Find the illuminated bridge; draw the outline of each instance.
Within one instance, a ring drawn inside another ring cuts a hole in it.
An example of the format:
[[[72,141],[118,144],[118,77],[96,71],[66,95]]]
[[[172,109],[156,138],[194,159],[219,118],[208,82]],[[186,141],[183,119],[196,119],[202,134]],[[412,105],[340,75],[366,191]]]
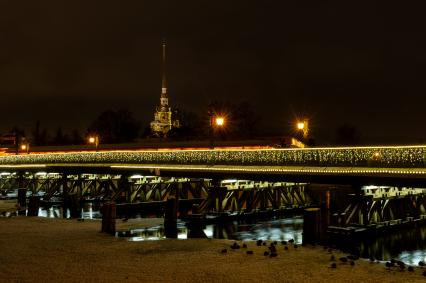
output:
[[[254,180],[285,180],[295,182],[308,182],[350,184],[356,183],[363,184],[373,183],[394,185],[401,183],[406,185],[413,184],[421,186],[426,184],[426,146],[380,146],[376,147],[343,147],[292,149],[234,149],[212,150],[169,150],[133,151],[77,152],[30,154],[0,156],[0,170],[19,172],[33,172],[38,171],[68,173],[111,173],[126,174],[143,173],[162,176],[200,177],[221,179],[228,178],[240,178]]]
[[[306,206],[324,201],[315,199],[315,187],[308,184],[348,184],[358,193],[337,222],[346,225],[355,222],[361,224],[376,223],[404,219],[409,215],[414,219],[426,218],[426,158],[426,146],[381,146],[377,147],[346,147],[291,149],[244,149],[186,150],[144,150],[122,151],[39,153],[0,156],[0,191],[3,196],[18,188],[25,192],[21,201],[23,206],[27,205],[25,194],[48,203],[55,199],[62,204],[64,217],[68,208],[72,217],[78,217],[81,206],[84,201],[96,198],[102,201],[109,200],[132,205],[162,203],[171,198],[178,199],[180,215],[184,215],[195,205],[200,213],[221,212],[252,211]],[[331,199],[329,191],[325,198]],[[140,212],[143,206],[138,206]]]

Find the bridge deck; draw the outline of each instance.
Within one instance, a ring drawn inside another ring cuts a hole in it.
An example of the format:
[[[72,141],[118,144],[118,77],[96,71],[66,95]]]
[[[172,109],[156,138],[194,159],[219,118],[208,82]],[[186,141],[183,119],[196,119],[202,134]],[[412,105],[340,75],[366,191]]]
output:
[[[0,156],[0,169],[17,171],[28,170],[32,171],[41,170],[61,172],[74,171],[108,171],[146,171],[154,175],[164,174],[197,175],[205,174],[223,176],[242,175],[259,176],[263,175],[295,178],[302,181],[322,180],[326,177],[334,180],[351,178],[364,179],[378,178],[383,180],[390,179],[394,180],[398,179],[413,180],[424,183],[426,179],[426,146],[384,146],[380,147],[346,147],[324,148],[284,149],[184,150],[117,151],[53,153],[14,155]]]

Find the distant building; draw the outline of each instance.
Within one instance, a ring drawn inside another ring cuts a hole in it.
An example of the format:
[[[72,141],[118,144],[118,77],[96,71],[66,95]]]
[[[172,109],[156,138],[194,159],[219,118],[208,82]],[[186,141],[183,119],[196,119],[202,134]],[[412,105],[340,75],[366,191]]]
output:
[[[154,121],[150,122],[151,132],[153,136],[162,137],[167,137],[170,130],[174,128],[179,128],[180,126],[179,120],[175,119],[174,115],[172,115],[172,109],[169,105],[167,90],[166,81],[165,62],[166,64],[166,43],[163,39],[162,47],[163,51],[162,61],[163,63],[162,69],[163,67],[162,82],[162,89],[160,97],[160,105],[156,107],[156,110],[154,114]]]
[[[8,133],[10,134],[4,134],[0,136],[0,145],[3,146],[15,146],[17,142],[17,135],[13,133]]]

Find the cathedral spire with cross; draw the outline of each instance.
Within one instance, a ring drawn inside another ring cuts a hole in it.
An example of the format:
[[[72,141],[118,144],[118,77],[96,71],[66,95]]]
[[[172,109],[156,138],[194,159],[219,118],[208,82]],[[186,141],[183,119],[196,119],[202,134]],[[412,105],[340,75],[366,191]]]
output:
[[[160,100],[160,104],[157,108],[154,114],[154,121],[150,122],[152,136],[163,137],[167,137],[169,131],[173,128],[179,128],[179,120],[173,120],[171,107],[169,105],[167,89],[166,78],[166,41],[164,38],[162,41],[162,80]]]

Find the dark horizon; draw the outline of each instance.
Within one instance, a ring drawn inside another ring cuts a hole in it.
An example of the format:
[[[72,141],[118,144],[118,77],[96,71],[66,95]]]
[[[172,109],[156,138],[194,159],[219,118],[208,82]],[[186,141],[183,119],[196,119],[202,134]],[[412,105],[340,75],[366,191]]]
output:
[[[310,117],[313,137],[321,144],[333,143],[338,126],[345,124],[353,126],[361,133],[361,144],[423,143],[426,139],[424,110],[426,87],[424,77],[426,68],[424,4],[419,3],[380,4],[377,0],[366,3],[333,1],[321,4],[316,1],[293,3],[270,1],[219,1],[204,3],[192,0],[181,3],[166,0],[153,3],[141,1],[127,1],[121,4],[114,1],[74,1],[70,3],[50,0],[40,3],[24,0],[19,2],[2,3],[0,11],[2,44],[0,50],[0,91],[3,101],[0,123],[0,133],[5,133],[14,126],[24,128],[29,134],[38,120],[53,133],[59,125],[65,130],[79,129],[82,133],[101,112],[107,109],[129,109],[144,127],[149,125],[161,92],[161,41],[164,36],[167,40],[167,77],[170,105],[199,114],[212,101],[239,103],[245,101],[253,105],[261,118],[259,133],[287,134],[297,115]]]

